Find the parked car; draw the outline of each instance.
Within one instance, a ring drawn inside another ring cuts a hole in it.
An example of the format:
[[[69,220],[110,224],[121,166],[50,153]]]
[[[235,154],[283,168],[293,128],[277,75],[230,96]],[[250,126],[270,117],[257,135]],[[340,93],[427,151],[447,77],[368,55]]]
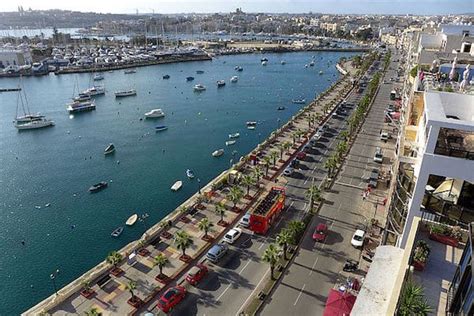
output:
[[[369,187],[376,188],[378,183],[379,171],[379,169],[377,168],[373,168],[370,175],[369,180]]]
[[[361,229],[357,229],[354,234],[351,240],[351,245],[357,248],[358,248],[362,247],[364,242],[365,236],[365,231]]]
[[[321,223],[319,224],[318,224],[313,234],[313,240],[317,241],[318,242],[324,242],[324,241],[326,238],[328,229],[326,224]]]
[[[228,246],[224,243],[220,243],[215,245],[207,252],[206,258],[210,261],[214,263],[218,262],[226,253],[228,249]]]
[[[208,268],[203,264],[197,264],[197,265],[191,268],[186,276],[186,281],[192,285],[194,285],[198,284],[201,279],[208,273]]]
[[[249,227],[250,213],[247,213],[240,219],[239,224],[240,226],[245,227]]]
[[[299,169],[300,163],[300,161],[296,159],[293,159],[290,163],[289,167],[290,165],[290,167],[295,169]]]
[[[286,176],[290,176],[294,173],[294,169],[290,167],[287,167],[283,172],[284,175]]]
[[[233,244],[241,235],[242,234],[242,230],[239,228],[233,228],[226,234],[225,235],[223,239],[226,242],[230,244]]]
[[[381,140],[386,142],[389,138],[389,135],[387,131],[382,131],[380,134],[380,138]]]
[[[383,162],[383,153],[381,148],[380,147],[376,147],[376,148],[373,160],[376,162],[381,163]]]
[[[167,313],[173,309],[178,303],[182,301],[186,294],[186,290],[184,287],[180,286],[176,286],[170,288],[162,295],[158,301],[157,307],[163,311],[163,312]]]
[[[301,160],[305,160],[306,156],[307,156],[305,152],[298,152],[296,156],[297,159]]]

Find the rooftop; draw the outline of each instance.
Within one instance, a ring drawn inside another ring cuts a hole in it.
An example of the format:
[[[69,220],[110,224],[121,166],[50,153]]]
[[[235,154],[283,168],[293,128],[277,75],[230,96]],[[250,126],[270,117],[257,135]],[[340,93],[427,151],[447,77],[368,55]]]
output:
[[[474,95],[470,95],[458,93],[454,93],[433,91],[426,91],[424,95],[425,110],[428,120],[451,122],[456,125],[461,124],[470,126],[474,132]]]

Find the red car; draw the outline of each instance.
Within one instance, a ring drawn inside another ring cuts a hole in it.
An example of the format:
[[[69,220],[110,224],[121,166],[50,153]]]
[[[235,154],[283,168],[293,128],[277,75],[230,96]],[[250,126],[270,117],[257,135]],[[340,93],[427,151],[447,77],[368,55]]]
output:
[[[192,285],[196,285],[208,272],[208,268],[204,265],[203,264],[199,264],[191,268],[186,276],[186,281]]]
[[[313,234],[313,240],[317,241],[318,242],[323,242],[325,239],[327,235],[327,231],[328,229],[326,224],[321,223],[319,224],[318,224]]]
[[[184,287],[180,286],[176,286],[170,288],[162,295],[158,301],[157,307],[163,311],[163,312],[167,313],[175,306],[181,301],[182,301],[186,294],[186,290]]]
[[[300,160],[304,160],[306,157],[306,153],[304,152],[298,152],[296,156],[296,158]]]

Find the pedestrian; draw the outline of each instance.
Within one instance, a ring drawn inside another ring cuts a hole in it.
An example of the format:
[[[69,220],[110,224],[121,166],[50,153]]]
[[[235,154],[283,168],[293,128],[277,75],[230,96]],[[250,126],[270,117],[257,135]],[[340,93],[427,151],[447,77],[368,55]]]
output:
[[[364,191],[362,195],[362,199],[365,200],[366,198],[366,191]]]

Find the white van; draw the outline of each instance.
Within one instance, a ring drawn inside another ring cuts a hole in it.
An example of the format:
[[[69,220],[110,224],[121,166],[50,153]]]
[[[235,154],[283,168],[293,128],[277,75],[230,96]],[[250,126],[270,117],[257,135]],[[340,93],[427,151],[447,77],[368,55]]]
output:
[[[377,147],[375,151],[375,154],[373,159],[375,162],[382,163],[383,161],[383,153],[381,148],[379,147]]]

